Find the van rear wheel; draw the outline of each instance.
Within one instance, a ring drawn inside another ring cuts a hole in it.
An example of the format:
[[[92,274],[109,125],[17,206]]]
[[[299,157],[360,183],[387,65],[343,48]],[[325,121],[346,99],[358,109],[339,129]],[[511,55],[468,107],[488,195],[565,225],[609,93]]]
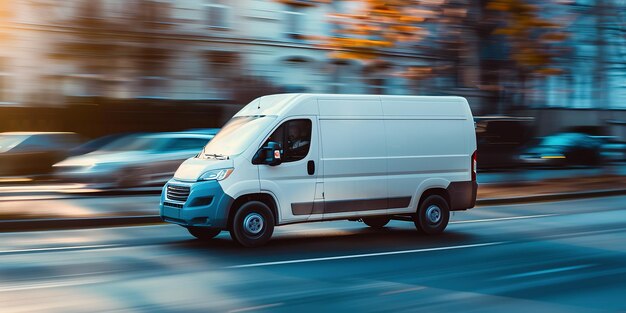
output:
[[[273,233],[274,227],[274,216],[270,208],[265,203],[258,201],[251,201],[242,205],[236,212],[231,225],[230,230],[231,237],[239,244],[246,247],[255,247],[263,245],[269,241]]]
[[[218,235],[221,231],[220,229],[201,227],[187,227],[187,229],[191,235],[192,235],[198,239],[203,240],[208,240],[212,239]]]
[[[447,226],[449,219],[449,206],[446,200],[442,197],[438,195],[430,195],[421,204],[414,218],[414,223],[418,231],[425,234],[430,235],[438,234],[444,231]]]
[[[384,216],[378,216],[376,217],[366,217],[362,218],[362,221],[367,225],[375,229],[381,229],[390,222],[390,217]]]

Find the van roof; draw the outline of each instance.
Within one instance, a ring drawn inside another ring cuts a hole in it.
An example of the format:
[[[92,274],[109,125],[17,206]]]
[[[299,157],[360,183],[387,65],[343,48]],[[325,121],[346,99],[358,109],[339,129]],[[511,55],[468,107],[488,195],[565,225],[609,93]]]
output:
[[[278,115],[287,113],[304,114],[310,114],[312,109],[316,111],[317,105],[312,106],[304,103],[315,100],[367,100],[371,101],[377,99],[383,102],[392,100],[401,103],[407,101],[412,101],[419,100],[422,102],[430,102],[430,104],[436,106],[445,103],[452,103],[467,102],[464,97],[454,96],[418,96],[396,95],[376,95],[354,94],[324,94],[302,93],[292,93],[288,94],[277,94],[264,96],[254,100],[237,113],[236,116]],[[426,107],[422,109],[428,110]]]
[[[258,100],[269,99],[282,101],[283,100],[291,100],[297,97],[310,97],[330,99],[341,99],[370,98],[374,98],[378,97],[382,100],[387,99],[446,99],[456,99],[465,98],[458,96],[425,96],[403,95],[382,95],[360,94],[345,94],[303,93],[286,93],[282,94],[276,94],[264,96],[256,99]]]

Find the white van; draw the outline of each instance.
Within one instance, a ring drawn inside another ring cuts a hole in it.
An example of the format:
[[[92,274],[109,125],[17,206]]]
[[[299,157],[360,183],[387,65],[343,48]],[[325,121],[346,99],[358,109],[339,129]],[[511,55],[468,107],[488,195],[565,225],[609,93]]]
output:
[[[214,238],[221,230],[229,230],[233,239],[244,246],[259,246],[269,241],[275,225],[340,219],[359,220],[374,228],[382,228],[392,219],[413,221],[418,230],[426,234],[442,233],[448,223],[450,211],[474,208],[477,190],[476,175],[476,142],[473,117],[467,101],[460,97],[397,96],[310,94],[281,94],[261,97],[253,101],[236,114],[196,157],[186,160],[163,188],[160,204],[160,213],[163,220],[186,227],[193,236],[202,239]]]

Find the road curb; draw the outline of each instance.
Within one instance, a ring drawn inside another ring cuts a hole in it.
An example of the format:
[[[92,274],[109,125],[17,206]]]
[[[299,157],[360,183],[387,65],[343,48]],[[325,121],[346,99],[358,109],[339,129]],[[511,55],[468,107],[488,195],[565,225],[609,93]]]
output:
[[[109,227],[119,227],[124,226],[158,224],[163,222],[159,215],[145,215],[143,216],[123,216],[111,217],[77,218],[24,219],[10,220],[0,220],[0,232],[15,232],[45,230],[58,230]],[[565,200],[589,198],[622,195],[626,195],[626,189],[613,189],[609,190],[596,190],[583,192],[567,193],[561,193],[505,198],[493,198],[479,199],[475,202],[477,206],[489,206],[541,202],[557,200]]]
[[[162,219],[157,215],[147,215],[145,216],[130,216],[83,218],[68,218],[32,219],[6,220],[0,221],[0,232],[13,232],[24,231],[47,230],[77,229],[86,228],[114,227],[121,226],[142,225],[162,223]]]
[[[47,200],[51,199],[56,200],[79,199],[90,198],[113,197],[120,196],[137,196],[156,195],[160,195],[162,191],[161,187],[157,188],[149,188],[125,190],[106,190],[102,191],[85,193],[86,192],[71,192],[73,191],[57,192],[50,191],[44,192],[33,192],[26,195],[22,192],[3,192],[0,198],[0,202],[7,201],[22,201],[43,200]],[[38,196],[41,198],[32,199],[33,196]],[[17,197],[23,197],[24,199],[15,199]]]

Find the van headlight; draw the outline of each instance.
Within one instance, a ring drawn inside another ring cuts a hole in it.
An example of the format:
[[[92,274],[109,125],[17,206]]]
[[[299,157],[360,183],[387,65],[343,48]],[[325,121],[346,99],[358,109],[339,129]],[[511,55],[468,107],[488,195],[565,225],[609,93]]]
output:
[[[231,173],[233,172],[234,168],[229,168],[225,169],[211,170],[204,173],[198,178],[198,181],[209,181],[213,180],[220,181],[225,179],[230,176]]]

